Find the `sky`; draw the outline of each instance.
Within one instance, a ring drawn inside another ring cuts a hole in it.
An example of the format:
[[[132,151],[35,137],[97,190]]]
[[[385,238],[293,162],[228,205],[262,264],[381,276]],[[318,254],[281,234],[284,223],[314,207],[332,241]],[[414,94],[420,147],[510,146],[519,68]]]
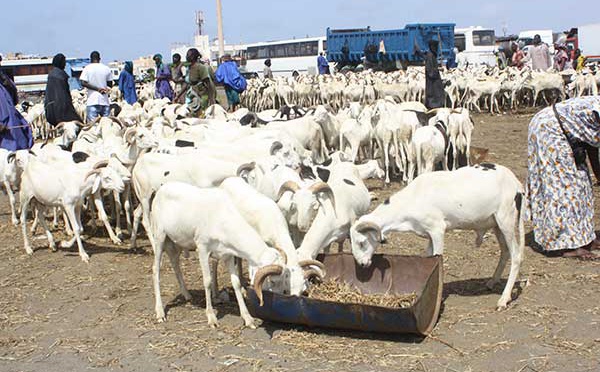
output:
[[[600,22],[600,0],[561,1],[515,0],[478,1],[382,0],[222,0],[225,39],[227,43],[244,43],[312,36],[324,36],[327,28],[356,28],[370,26],[372,30],[402,28],[407,23],[438,22],[451,22],[461,27],[478,25],[495,29],[497,35],[502,35],[505,27],[509,35],[527,29],[551,29],[557,32],[590,23]],[[211,38],[216,37],[216,0],[148,0],[142,1],[120,0],[28,0],[24,3],[17,1],[2,1],[2,20],[0,24],[0,53],[17,52],[51,56],[61,51],[69,57],[87,57],[93,49],[100,50],[104,61],[133,59],[158,52],[168,55],[173,42],[191,43],[195,30],[195,10],[203,10],[205,18],[205,31]]]

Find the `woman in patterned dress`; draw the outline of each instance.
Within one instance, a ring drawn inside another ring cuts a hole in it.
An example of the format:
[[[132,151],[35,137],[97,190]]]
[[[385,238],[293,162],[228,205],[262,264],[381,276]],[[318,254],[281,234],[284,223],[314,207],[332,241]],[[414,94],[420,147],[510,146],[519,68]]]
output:
[[[600,180],[600,163],[598,159],[598,147],[600,147],[600,96],[590,96],[570,99],[555,105],[556,113],[552,106],[541,110],[532,120],[529,126],[528,143],[528,178],[526,184],[527,202],[526,215],[533,221],[534,240],[540,245],[544,252],[565,257],[576,257],[586,259],[595,259],[599,257],[590,251],[600,248],[600,242],[596,240],[593,218],[594,213],[593,202],[592,183],[585,157],[586,152],[589,159],[596,178]],[[584,150],[573,152],[572,144]],[[579,160],[583,157],[583,161],[574,159],[578,155]]]

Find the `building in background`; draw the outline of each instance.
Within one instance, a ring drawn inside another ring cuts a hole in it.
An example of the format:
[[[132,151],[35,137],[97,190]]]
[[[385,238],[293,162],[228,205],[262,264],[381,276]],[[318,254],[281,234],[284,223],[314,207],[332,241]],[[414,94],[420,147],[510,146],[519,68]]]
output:
[[[174,53],[178,53],[182,56],[182,60],[185,61],[185,56],[189,48],[197,48],[201,54],[204,59],[211,59],[211,51],[209,39],[208,35],[204,34],[204,16],[202,11],[197,11],[195,15],[196,31],[194,37],[194,41],[192,45],[184,43],[173,43],[171,47],[171,59]]]

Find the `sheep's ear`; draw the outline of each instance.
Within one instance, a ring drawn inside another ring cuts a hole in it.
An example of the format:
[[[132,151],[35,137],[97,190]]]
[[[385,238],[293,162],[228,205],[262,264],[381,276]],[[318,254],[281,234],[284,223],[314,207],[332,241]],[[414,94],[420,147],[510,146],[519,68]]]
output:
[[[92,194],[95,194],[100,188],[101,181],[101,177],[100,175],[96,175],[94,181],[92,189]]]

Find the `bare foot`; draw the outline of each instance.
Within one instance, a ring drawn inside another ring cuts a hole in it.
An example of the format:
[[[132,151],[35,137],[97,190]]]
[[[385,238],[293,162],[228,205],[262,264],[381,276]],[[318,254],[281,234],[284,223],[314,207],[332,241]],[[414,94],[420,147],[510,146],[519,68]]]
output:
[[[588,246],[584,247],[583,247],[572,250],[567,251],[563,253],[562,257],[573,258],[579,259],[582,260],[596,260],[600,259],[600,256],[598,256],[592,253],[588,247]]]

